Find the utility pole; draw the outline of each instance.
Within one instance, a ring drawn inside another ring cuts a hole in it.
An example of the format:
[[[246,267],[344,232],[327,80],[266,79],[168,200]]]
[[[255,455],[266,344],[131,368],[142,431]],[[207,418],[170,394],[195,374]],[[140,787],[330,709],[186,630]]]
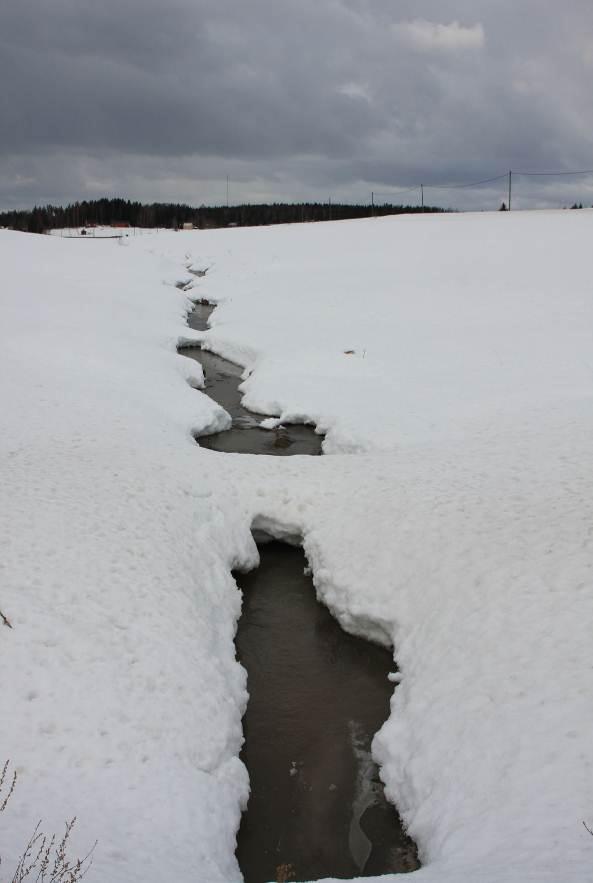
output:
[[[226,203],[227,209],[229,206],[229,177],[227,174],[226,179]]]
[[[424,211],[424,189],[423,184],[420,185],[421,189],[421,207],[423,213]]]
[[[508,183],[508,209],[510,212],[511,208],[512,185],[512,172],[513,171],[509,170],[508,177],[509,178]]]
[[[374,198],[374,193],[372,190],[371,197],[372,216],[374,219],[375,215]]]
[[[332,212],[331,197],[329,197],[328,200],[328,220],[332,221]]]

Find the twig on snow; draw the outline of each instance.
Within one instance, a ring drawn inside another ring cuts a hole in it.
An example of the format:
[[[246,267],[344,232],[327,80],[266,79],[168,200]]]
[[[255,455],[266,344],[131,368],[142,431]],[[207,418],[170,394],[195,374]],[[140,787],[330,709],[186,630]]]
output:
[[[1,618],[4,625],[12,629],[13,627],[11,623],[7,617],[3,614],[1,610],[0,611],[0,618]]]

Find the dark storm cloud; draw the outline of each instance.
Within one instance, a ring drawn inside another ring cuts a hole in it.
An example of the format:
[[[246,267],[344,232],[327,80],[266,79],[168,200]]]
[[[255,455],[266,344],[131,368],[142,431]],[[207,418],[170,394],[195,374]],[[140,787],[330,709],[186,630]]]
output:
[[[589,1],[571,0],[561,6],[551,0],[367,0],[145,0],[7,0],[0,8],[0,206],[120,192],[143,199],[170,198],[197,202],[221,199],[221,182],[231,174],[235,199],[337,197],[368,198],[368,191],[486,177],[511,167],[541,169],[593,166],[593,8]],[[557,191],[541,183],[546,202]],[[482,197],[467,192],[465,205]],[[562,194],[573,192],[564,181]]]

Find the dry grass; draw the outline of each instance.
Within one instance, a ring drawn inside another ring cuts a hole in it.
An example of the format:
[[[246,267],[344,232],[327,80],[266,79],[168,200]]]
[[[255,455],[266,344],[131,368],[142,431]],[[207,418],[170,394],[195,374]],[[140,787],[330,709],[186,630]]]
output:
[[[68,855],[68,843],[76,821],[75,817],[66,823],[64,834],[59,842],[55,834],[46,834],[41,829],[41,822],[38,823],[24,849],[11,878],[0,878],[0,883],[22,883],[27,880],[31,883],[76,883],[84,877],[92,865],[92,858],[96,843],[84,858],[71,859]],[[16,770],[10,776],[9,763],[7,760],[0,775],[0,813],[4,812],[14,792],[17,782]],[[0,855],[0,867],[3,862]]]

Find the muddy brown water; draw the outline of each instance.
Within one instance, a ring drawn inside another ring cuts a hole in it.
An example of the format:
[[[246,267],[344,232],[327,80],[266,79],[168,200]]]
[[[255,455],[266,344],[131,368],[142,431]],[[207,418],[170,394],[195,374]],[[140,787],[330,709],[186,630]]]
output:
[[[249,700],[244,718],[245,744],[241,756],[250,774],[251,797],[239,831],[237,855],[246,883],[277,881],[282,867],[289,868],[295,880],[311,880],[332,876],[342,878],[409,871],[418,868],[415,846],[406,836],[394,807],[387,802],[370,752],[372,737],[388,717],[390,699],[394,686],[387,678],[394,665],[390,651],[344,632],[325,606],[318,602],[302,549],[273,541],[260,546],[261,563],[257,570],[236,577],[243,594],[243,610],[236,639],[238,658],[247,671]]]
[[[259,423],[266,417],[249,411],[242,405],[239,387],[243,368],[211,352],[195,347],[183,349],[182,354],[197,361],[202,365],[205,379],[205,392],[229,413],[233,421],[231,429],[215,434],[200,436],[198,442],[200,446],[221,452],[263,454],[282,456],[299,454],[310,455],[320,455],[323,436],[316,433],[313,426],[287,423],[275,430],[260,429]],[[188,318],[188,325],[195,330],[207,330],[208,320],[215,306],[207,303],[198,303]]]
[[[247,574],[234,574],[243,595],[243,609],[236,638],[237,654],[248,675],[249,700],[243,721],[245,741],[241,756],[249,772],[251,793],[238,835],[237,858],[246,883],[365,876],[413,871],[419,867],[415,844],[406,836],[395,808],[387,802],[371,752],[372,738],[389,715],[389,705],[394,686],[387,677],[395,668],[390,651],[344,632],[325,606],[318,602],[302,549],[285,543],[267,542],[260,545],[260,567]],[[289,455],[321,453],[321,438],[311,427],[291,424],[277,433],[258,428],[261,418],[241,406],[240,384],[242,368],[208,351],[188,347],[183,354],[200,362],[205,373],[205,392],[229,412],[233,421],[231,430],[199,438],[199,444],[218,451]],[[205,331],[213,306],[205,302],[197,304],[188,321],[190,327]]]

